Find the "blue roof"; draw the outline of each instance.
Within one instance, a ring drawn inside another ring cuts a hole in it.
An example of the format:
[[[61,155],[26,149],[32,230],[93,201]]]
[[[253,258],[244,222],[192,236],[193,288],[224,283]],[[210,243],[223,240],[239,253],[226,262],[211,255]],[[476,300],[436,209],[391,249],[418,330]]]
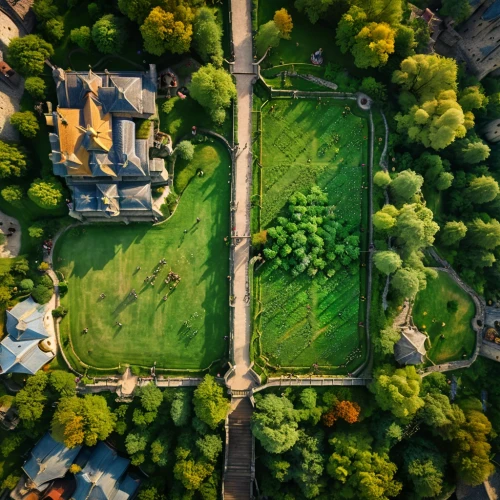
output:
[[[482,19],[487,21],[494,20],[500,16],[500,0],[496,0],[482,15]]]
[[[0,373],[19,373],[34,374],[44,365],[54,357],[53,353],[42,351],[38,346],[40,340],[22,341],[17,341],[8,336],[1,341],[0,348]]]
[[[130,495],[129,491],[134,491],[132,482],[124,476],[129,464],[129,460],[119,456],[114,450],[101,441],[93,450],[89,460],[81,472],[76,475],[77,486],[72,498],[75,500],[113,500],[117,495],[120,500],[126,500]]]
[[[76,211],[98,211],[98,203],[95,183],[91,185],[75,185],[73,189],[73,193],[74,207]]]
[[[122,210],[152,210],[152,202],[151,187],[149,183],[134,183],[128,182],[119,184],[120,206]]]
[[[64,444],[57,441],[47,432],[38,442],[32,450],[29,458],[24,464],[23,469],[36,486],[38,488],[45,483],[64,476],[80,451],[81,447],[67,448]]]

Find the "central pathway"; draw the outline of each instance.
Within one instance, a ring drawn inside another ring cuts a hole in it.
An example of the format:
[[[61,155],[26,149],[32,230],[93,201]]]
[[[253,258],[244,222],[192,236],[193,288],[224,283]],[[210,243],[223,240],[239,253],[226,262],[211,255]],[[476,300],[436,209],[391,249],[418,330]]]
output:
[[[236,245],[234,252],[234,258],[233,293],[236,298],[234,305],[234,331],[233,350],[235,366],[235,375],[227,382],[231,389],[244,390],[251,388],[253,380],[249,373],[250,367],[250,360],[249,349],[251,337],[250,299],[250,291],[248,287],[248,270],[250,250],[250,204],[252,169],[251,140],[252,127],[251,120],[252,96],[252,81],[255,76],[253,62],[251,23],[251,5],[250,0],[234,0],[232,4],[232,28],[235,58],[233,73],[236,79],[238,106],[238,138],[239,148],[235,165],[235,203],[236,207],[234,236],[242,237]]]

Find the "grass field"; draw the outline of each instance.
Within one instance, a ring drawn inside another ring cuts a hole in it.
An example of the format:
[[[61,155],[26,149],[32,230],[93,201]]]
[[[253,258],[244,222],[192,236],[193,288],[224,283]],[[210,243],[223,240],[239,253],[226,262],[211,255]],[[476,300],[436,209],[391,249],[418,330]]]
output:
[[[341,116],[347,103],[325,99],[320,103],[315,100],[274,100],[262,109],[262,209],[254,209],[254,223],[264,229],[271,226],[284,207],[290,194],[297,190],[307,192],[312,185],[317,184],[325,190],[338,218],[344,220],[353,232],[361,237],[362,248],[366,248],[366,232],[360,232],[362,226],[367,227],[366,200],[368,190],[362,189],[362,184],[367,185],[366,170],[368,150],[368,135],[366,119],[353,115]],[[280,270],[272,271],[265,266],[256,275],[258,300],[263,310],[255,326],[261,333],[262,354],[272,366],[309,368],[314,362],[330,372],[340,373],[354,370],[363,361],[366,347],[364,329],[357,326],[366,314],[359,295],[366,295],[366,268],[355,266],[351,273],[343,268],[325,284],[304,275],[294,278],[287,272]],[[338,141],[335,145],[331,138],[337,134]],[[349,100],[348,105],[354,109],[355,103]]]
[[[444,272],[439,272],[436,280],[429,280],[426,289],[418,293],[413,310],[413,317],[415,324],[420,330],[428,333],[432,347],[427,352],[429,358],[436,364],[462,359],[464,353],[468,359],[472,355],[475,345],[475,333],[471,325],[471,321],[475,313],[474,303],[467,293],[455,283],[449,275]],[[450,310],[450,301],[456,301],[458,307],[456,311]],[[445,339],[439,338],[443,334]]]
[[[159,368],[182,369],[198,369],[207,367],[213,361],[227,356],[227,345],[223,338],[228,332],[228,285],[227,281],[229,250],[224,241],[229,229],[229,200],[228,167],[230,160],[225,148],[216,142],[196,146],[194,164],[203,158],[204,177],[197,177],[193,169],[175,214],[165,223],[155,227],[143,224],[126,226],[116,225],[79,227],[66,233],[55,248],[55,264],[69,280],[69,292],[62,302],[70,311],[61,324],[62,333],[70,334],[75,351],[83,362],[99,368],[115,367],[120,363],[149,366],[156,361]],[[152,274],[161,258],[166,258],[168,264],[162,268],[154,285],[144,283],[145,276]],[[180,275],[181,283],[172,290],[163,282],[170,270]],[[139,294],[137,301],[129,295],[132,288]],[[82,334],[82,329],[89,327],[89,334]],[[107,294],[104,300],[98,299],[101,293]],[[115,326],[117,321],[122,323],[123,327]],[[167,302],[162,299],[168,293]]]

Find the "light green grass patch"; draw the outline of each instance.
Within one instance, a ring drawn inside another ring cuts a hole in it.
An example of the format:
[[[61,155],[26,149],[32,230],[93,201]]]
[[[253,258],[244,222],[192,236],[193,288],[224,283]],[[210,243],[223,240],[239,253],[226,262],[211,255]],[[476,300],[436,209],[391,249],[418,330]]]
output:
[[[475,306],[469,295],[445,272],[438,272],[438,277],[434,280],[428,280],[427,287],[417,294],[413,310],[413,319],[417,327],[423,332],[427,332],[432,346],[427,353],[428,357],[436,364],[462,359],[464,354],[468,358],[472,355],[475,345],[476,335],[471,325],[471,321],[475,313]],[[458,302],[458,308],[456,312],[451,312],[447,306],[450,301]],[[443,340],[440,335],[446,336]]]
[[[227,166],[230,160],[224,146],[215,143],[196,146],[194,162],[208,154],[218,160],[204,164],[205,177],[195,177],[184,192],[174,216],[165,223],[155,227],[145,224],[125,226],[119,225],[94,225],[73,229],[64,234],[55,250],[55,265],[68,279],[69,291],[62,301],[69,311],[61,326],[63,336],[69,334],[78,357],[85,363],[100,368],[116,367],[121,363],[150,366],[156,361],[158,368],[183,369],[204,369],[213,361],[227,356],[227,344],[223,338],[228,332],[228,266],[229,250],[224,241],[229,229],[229,190]],[[181,283],[171,290],[164,280],[170,270],[180,275]],[[157,267],[161,268],[154,286],[144,282],[146,275],[151,276]],[[129,294],[133,288],[138,294],[137,301]],[[162,267],[157,264],[164,257],[168,264]],[[101,293],[107,294],[104,300],[98,299]],[[88,334],[82,334],[82,329],[89,328]],[[115,322],[121,322],[123,327],[116,326]],[[162,300],[167,293],[167,301]]]

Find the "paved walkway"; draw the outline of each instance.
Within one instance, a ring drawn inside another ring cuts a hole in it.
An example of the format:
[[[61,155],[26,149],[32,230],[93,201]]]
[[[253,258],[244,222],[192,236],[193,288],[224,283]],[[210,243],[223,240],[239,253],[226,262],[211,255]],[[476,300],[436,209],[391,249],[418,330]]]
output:
[[[249,373],[250,367],[250,357],[249,348],[251,337],[251,325],[248,280],[248,270],[250,250],[250,215],[251,175],[252,156],[251,151],[251,134],[252,82],[254,75],[251,28],[251,0],[237,0],[232,3],[232,27],[235,57],[233,71],[236,81],[238,104],[238,142],[240,146],[235,163],[235,196],[234,203],[237,208],[235,214],[232,235],[244,238],[235,239],[234,258],[233,294],[236,298],[234,302],[234,327],[233,354],[235,365],[235,374],[227,383],[232,389],[245,390],[252,386],[253,380]]]

